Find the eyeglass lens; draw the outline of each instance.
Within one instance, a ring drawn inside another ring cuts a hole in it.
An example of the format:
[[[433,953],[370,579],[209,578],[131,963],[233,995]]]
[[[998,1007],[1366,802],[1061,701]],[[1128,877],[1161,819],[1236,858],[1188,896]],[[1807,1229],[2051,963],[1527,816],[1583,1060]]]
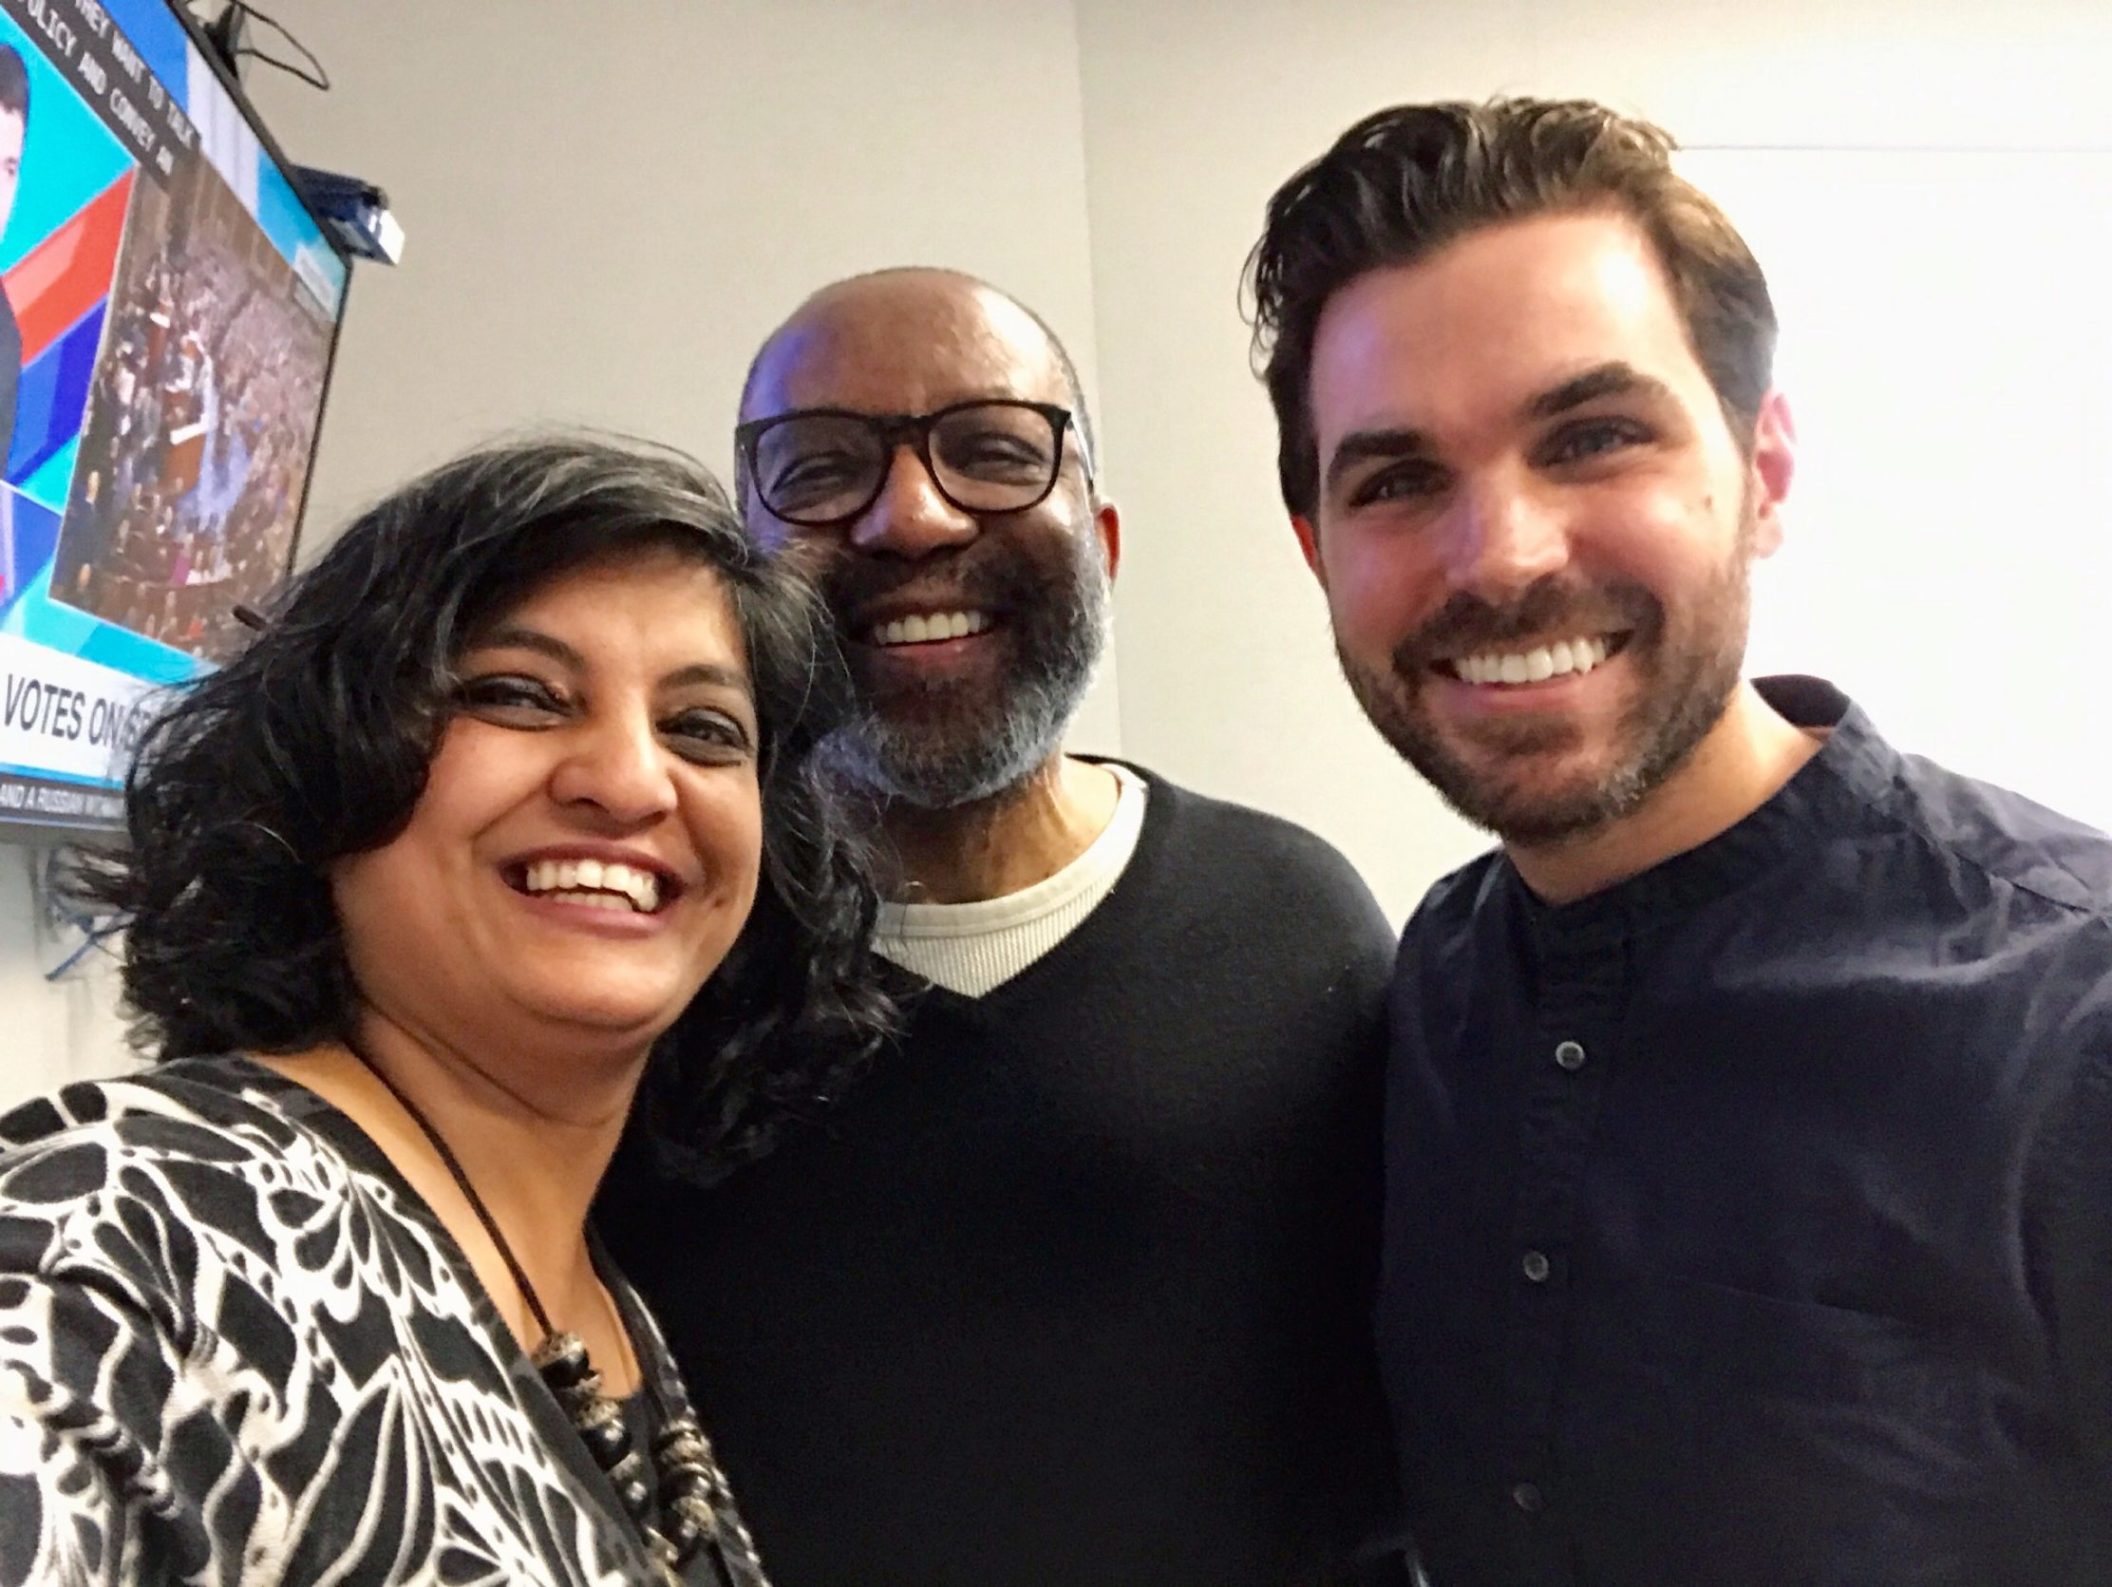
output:
[[[893,458],[893,447],[877,421],[852,414],[793,415],[763,431],[757,438],[753,467],[760,494],[773,513],[790,521],[828,522],[857,515],[875,498]],[[1015,404],[992,402],[948,409],[928,422],[928,457],[935,481],[948,500],[967,511],[998,512],[1023,509],[1047,494],[1061,461],[1058,427],[1043,411]]]

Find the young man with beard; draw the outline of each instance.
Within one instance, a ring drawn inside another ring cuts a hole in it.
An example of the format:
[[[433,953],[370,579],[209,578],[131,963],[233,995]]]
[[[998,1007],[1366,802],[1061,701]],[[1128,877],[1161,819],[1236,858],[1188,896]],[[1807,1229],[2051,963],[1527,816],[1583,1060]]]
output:
[[[1749,564],[1779,542],[1794,436],[1770,369],[1776,322],[1761,269],[1721,212],[1672,170],[1664,133],[1588,103],[1405,106],[1368,117],[1275,194],[1251,267],[1287,507],[1329,601],[1343,670],[1374,724],[1458,811],[1499,835],[1503,848],[1435,885],[1403,935],[1391,1012],[1387,1223],[1377,1325],[1413,1531],[1434,1584],[2081,1586],[2112,1581],[2112,843],[2037,806],[1896,751],[1839,691],[1809,677],[1742,681]]]
[[[723,1183],[702,1191],[632,1168],[608,1201],[611,1240],[664,1319],[778,1587],[1263,1587],[1404,1577],[1383,1546],[1393,1483],[1369,1330],[1379,1207],[1379,1088],[1392,934],[1366,889],[1334,850],[1283,821],[1193,794],[1135,766],[1067,755],[1060,746],[1106,640],[1121,521],[1096,484],[1093,439],[1075,372],[1047,326],[1002,292],[949,271],[894,270],[834,284],[803,304],[756,356],[736,437],[743,506],[755,535],[811,572],[841,625],[861,711],[823,750],[827,771],[876,807],[886,862],[878,945],[909,985],[900,1039],[815,1120]]]

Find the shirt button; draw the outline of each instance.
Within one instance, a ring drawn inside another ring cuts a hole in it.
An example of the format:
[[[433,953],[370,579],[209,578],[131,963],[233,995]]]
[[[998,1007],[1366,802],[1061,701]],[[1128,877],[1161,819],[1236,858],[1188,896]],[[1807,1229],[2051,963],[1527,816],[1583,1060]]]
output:
[[[1538,1514],[1544,1509],[1545,1503],[1544,1495],[1535,1483],[1518,1483],[1511,1491],[1511,1499],[1518,1510],[1527,1514]]]
[[[1545,1254],[1537,1250],[1532,1250],[1525,1253],[1521,1262],[1521,1268],[1526,1280],[1537,1285],[1543,1283],[1550,1277],[1551,1267],[1549,1259]]]
[[[1558,1044],[1554,1050],[1554,1058],[1558,1067],[1571,1073],[1580,1070],[1586,1064],[1586,1053],[1584,1047],[1574,1040],[1564,1040]]]

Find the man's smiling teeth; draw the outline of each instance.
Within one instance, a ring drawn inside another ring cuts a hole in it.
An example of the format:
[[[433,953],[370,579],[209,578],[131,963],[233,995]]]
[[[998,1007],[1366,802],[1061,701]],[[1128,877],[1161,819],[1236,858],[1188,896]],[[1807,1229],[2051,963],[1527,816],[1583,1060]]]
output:
[[[555,896],[565,902],[651,913],[660,906],[660,882],[655,874],[623,864],[589,859],[575,860],[541,860],[525,866],[523,890],[531,894]]]
[[[1578,638],[1520,652],[1494,652],[1453,659],[1449,668],[1462,680],[1477,685],[1534,683],[1570,674],[1586,674],[1608,659],[1609,645],[1605,638]]]
[[[968,610],[912,615],[877,625],[870,630],[869,642],[881,646],[923,643],[961,638],[984,631],[991,626],[989,617],[984,612]]]

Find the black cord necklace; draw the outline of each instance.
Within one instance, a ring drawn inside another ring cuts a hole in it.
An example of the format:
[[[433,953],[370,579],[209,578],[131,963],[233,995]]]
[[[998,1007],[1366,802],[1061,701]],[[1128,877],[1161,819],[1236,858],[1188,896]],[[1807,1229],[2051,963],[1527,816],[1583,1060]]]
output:
[[[389,1092],[429,1141],[497,1250],[544,1337],[530,1358],[636,1525],[663,1583],[679,1587],[683,1566],[705,1549],[734,1587],[769,1587],[751,1538],[734,1507],[731,1490],[702,1429],[693,1416],[671,1416],[651,1372],[640,1358],[641,1374],[662,1426],[653,1441],[651,1467],[635,1448],[621,1406],[602,1392],[603,1381],[578,1334],[557,1330],[501,1229],[442,1134],[387,1074],[355,1049],[355,1055]],[[664,1525],[654,1522],[655,1494],[666,1517]],[[628,1337],[630,1331],[618,1305],[615,1320]]]

